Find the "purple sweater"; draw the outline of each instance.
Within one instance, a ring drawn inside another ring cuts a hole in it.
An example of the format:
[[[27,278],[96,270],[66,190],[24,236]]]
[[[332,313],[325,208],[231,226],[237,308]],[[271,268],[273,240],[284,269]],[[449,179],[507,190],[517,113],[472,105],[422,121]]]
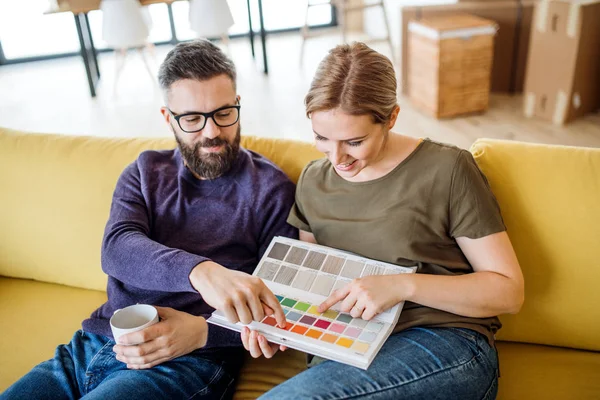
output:
[[[115,310],[138,303],[169,307],[195,315],[208,316],[213,310],[192,286],[189,280],[190,271],[201,262],[210,260],[232,269],[244,271],[251,274],[274,236],[278,235],[297,238],[299,232],[285,221],[294,201],[294,185],[278,167],[257,153],[241,149],[237,160],[229,172],[215,180],[197,180],[184,165],[180,152],[177,148],[169,151],[146,151],[121,174],[115,189],[109,219],[106,226],[102,248],[102,269],[108,276],[107,292],[109,300],[82,323],[84,331],[112,337],[109,320]],[[209,325],[209,337],[205,349],[241,345],[238,333]]]

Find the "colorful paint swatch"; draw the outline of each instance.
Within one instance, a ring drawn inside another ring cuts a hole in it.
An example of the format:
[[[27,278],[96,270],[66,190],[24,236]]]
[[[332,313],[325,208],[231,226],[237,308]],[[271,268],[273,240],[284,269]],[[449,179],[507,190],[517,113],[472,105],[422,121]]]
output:
[[[341,339],[340,337],[336,343],[336,344],[347,348],[350,348],[354,342],[353,340],[347,338],[341,337]]]
[[[316,320],[316,318],[306,315],[302,317],[299,322],[309,325],[313,325]]]
[[[305,270],[301,270],[296,276],[296,278],[292,284],[292,287],[305,291],[309,291],[316,276],[316,272]]]
[[[286,321],[286,326],[280,329],[283,329],[287,331],[288,331],[292,328],[294,324],[289,322],[290,321]]]
[[[362,330],[357,328],[352,327],[348,327],[344,333],[346,335],[355,338],[359,337],[362,332]]]
[[[308,250],[296,247],[292,247],[291,251],[290,251],[285,259],[286,262],[298,265],[302,265],[302,263],[307,253],[308,255]]]
[[[343,314],[343,313],[338,315],[337,320],[344,323],[349,323],[351,322],[353,318],[348,314]]]
[[[291,329],[291,333],[292,332],[302,335],[308,330],[308,328],[300,325],[296,325]]]
[[[334,319],[337,317],[338,313],[337,311],[330,309],[326,311],[321,315],[323,316],[330,319]]]
[[[282,309],[285,315],[287,315],[290,311],[290,310],[284,307],[282,307]]]
[[[321,271],[335,275],[339,275],[340,272],[344,263],[345,259],[339,257],[328,255],[322,267]]]
[[[271,317],[267,317],[261,322],[263,323],[271,326],[275,326],[277,325],[277,321],[273,318]]]
[[[334,343],[338,338],[338,336],[331,334],[327,333],[323,335],[320,340],[321,340],[328,343]]]
[[[279,264],[273,263],[274,262],[264,261],[260,269],[257,273],[257,276],[263,279],[267,280],[272,281],[275,276],[276,273],[279,268]]]
[[[313,270],[318,270],[320,269],[322,264],[326,257],[326,254],[324,253],[319,252],[315,251],[310,251],[308,255],[304,261],[302,265],[308,268],[315,269]]]
[[[268,257],[280,260],[283,260],[288,251],[290,247],[291,246],[281,243],[275,243],[268,255]]]
[[[283,296],[275,295],[279,302],[281,303],[281,302],[284,298]]]
[[[304,335],[312,338],[317,339],[322,335],[322,332],[313,329],[309,329]]]
[[[361,340],[370,343],[374,341],[376,339],[377,335],[376,333],[368,331],[363,331],[359,338]]]
[[[314,325],[314,326],[323,329],[327,329],[331,324],[331,322],[325,320],[319,319],[319,321],[318,319]]]
[[[294,307],[294,308],[304,312],[307,311],[310,306],[310,304],[302,302],[298,302]]]
[[[310,291],[313,293],[317,294],[328,297],[335,282],[335,277],[323,274],[319,274],[315,280],[313,285]]]
[[[287,286],[291,285],[291,284],[295,277],[299,269],[283,265],[279,270],[279,271],[275,277],[274,280],[276,282]]]
[[[338,333],[343,333],[346,328],[346,326],[341,324],[336,323],[332,323],[329,328],[329,330]]]
[[[340,275],[347,278],[352,279],[354,279],[360,277],[361,275],[362,270],[365,264],[364,263],[351,260],[346,260],[346,262]]]
[[[364,320],[360,318],[356,318],[351,321],[350,325],[353,326],[360,328],[363,328],[367,326],[368,322],[367,320]]]
[[[294,311],[290,311],[286,316],[287,319],[293,321],[298,321],[302,316],[303,315]]]
[[[281,301],[281,305],[288,307],[293,307],[297,302],[298,301],[289,298],[285,298]]]
[[[356,341],[352,347],[352,349],[362,354],[366,353],[370,347],[369,344]]]
[[[318,307],[313,305],[313,306],[310,307],[307,312],[314,315],[320,316],[322,314],[318,312]]]

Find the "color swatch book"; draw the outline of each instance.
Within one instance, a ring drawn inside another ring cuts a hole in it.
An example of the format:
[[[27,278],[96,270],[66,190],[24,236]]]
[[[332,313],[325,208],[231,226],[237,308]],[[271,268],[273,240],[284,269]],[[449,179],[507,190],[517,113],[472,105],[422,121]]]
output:
[[[268,316],[260,322],[254,321],[247,326],[251,329],[261,332],[269,341],[312,354],[361,368],[366,370],[396,325],[402,309],[403,302],[387,310],[368,321],[340,312],[338,303],[324,313],[319,313],[317,308],[333,291],[346,285],[356,278],[372,275],[388,275],[415,272],[415,267],[410,268],[368,259],[357,255],[323,246],[282,237],[275,237],[259,263],[253,275],[261,278],[277,297],[286,315],[287,324],[285,328],[278,327],[274,318]],[[240,332],[244,325],[240,323],[230,323],[221,311],[215,311],[207,322]]]

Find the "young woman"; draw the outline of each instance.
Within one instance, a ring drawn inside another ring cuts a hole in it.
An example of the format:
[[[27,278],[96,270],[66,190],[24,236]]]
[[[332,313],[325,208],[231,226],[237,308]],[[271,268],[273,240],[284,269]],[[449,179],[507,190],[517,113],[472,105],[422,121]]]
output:
[[[522,274],[503,222],[498,204],[486,180],[468,151],[426,139],[417,139],[392,132],[399,112],[396,94],[397,84],[392,64],[387,58],[361,43],[335,47],[321,63],[305,100],[307,116],[311,119],[317,146],[327,157],[309,164],[302,173],[297,188],[295,205],[287,222],[299,228],[301,239],[357,253],[363,256],[401,265],[418,267],[417,274],[362,277],[335,292],[319,307],[321,312],[339,302],[342,311],[367,320],[401,301],[406,301],[397,326],[367,371],[332,361],[318,360],[306,371],[276,387],[261,398],[268,399],[322,398],[327,399],[494,399],[497,393],[498,363],[493,334],[501,327],[497,314],[519,312],[524,296]],[[254,357],[274,355],[279,346],[267,342],[263,336],[245,329],[241,334],[244,345]]]

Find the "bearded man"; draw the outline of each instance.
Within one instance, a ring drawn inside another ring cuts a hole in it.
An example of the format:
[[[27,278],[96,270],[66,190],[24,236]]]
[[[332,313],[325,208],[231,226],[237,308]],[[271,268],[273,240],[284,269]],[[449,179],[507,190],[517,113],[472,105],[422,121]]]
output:
[[[281,170],[264,157],[240,147],[240,97],[236,91],[236,74],[234,65],[218,47],[207,41],[195,41],[178,45],[169,52],[159,71],[159,79],[166,105],[160,109],[178,144],[178,149],[163,151],[145,151],[124,170],[117,183],[102,245],[102,268],[108,276],[108,301],[87,318],[68,344],[58,346],[54,358],[38,365],[6,391],[0,398],[86,398],[91,399],[230,398],[244,356],[239,333],[207,325],[205,318],[215,309],[223,311],[232,322],[250,323],[272,313],[281,326],[285,326],[285,316],[275,296],[259,279],[250,275],[275,235],[297,238],[298,231],[285,222],[294,201],[294,185]],[[140,331],[121,336],[117,344],[112,337],[109,320],[115,311],[137,303],[152,304],[158,309],[160,322]]]

